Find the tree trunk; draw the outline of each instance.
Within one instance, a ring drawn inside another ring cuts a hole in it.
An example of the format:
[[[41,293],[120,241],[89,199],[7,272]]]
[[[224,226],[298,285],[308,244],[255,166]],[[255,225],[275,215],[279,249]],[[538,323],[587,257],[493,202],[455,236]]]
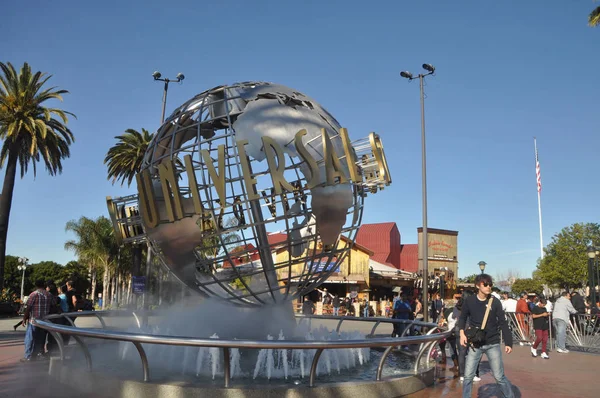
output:
[[[103,294],[102,307],[102,311],[106,308],[108,303],[107,302],[109,278],[109,269],[108,262],[104,265],[103,286],[103,291],[102,296]]]
[[[130,275],[128,276],[127,287],[127,304],[130,305],[132,301],[131,298],[132,280],[132,276]]]
[[[95,303],[96,291],[97,284],[96,271],[93,267],[91,273],[91,299],[92,303]]]
[[[6,168],[5,176],[3,184],[2,193],[0,197],[0,292],[4,287],[5,263],[6,245],[10,214],[12,203],[17,165],[17,158],[16,154],[17,148],[17,144],[12,144],[9,149],[9,156]]]
[[[117,298],[118,304],[123,304],[123,289],[122,276],[122,272],[118,272],[117,283]]]
[[[109,280],[110,282],[109,295],[110,300],[109,304],[110,308],[113,308],[115,303],[114,302],[115,281],[115,277],[114,272],[110,275]]]

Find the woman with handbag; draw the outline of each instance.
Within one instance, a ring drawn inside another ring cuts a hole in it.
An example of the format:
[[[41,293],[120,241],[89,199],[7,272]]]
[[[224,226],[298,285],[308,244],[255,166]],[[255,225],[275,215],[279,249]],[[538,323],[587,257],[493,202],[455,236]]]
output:
[[[507,398],[514,398],[511,384],[504,374],[501,345],[500,328],[505,342],[505,352],[509,355],[512,351],[512,338],[501,303],[491,295],[493,283],[491,275],[481,274],[475,278],[475,285],[478,290],[477,294],[464,300],[459,321],[460,342],[462,346],[469,347],[470,352],[466,360],[463,388],[463,398],[471,397],[473,379],[475,375],[476,368],[483,354],[485,353],[494,376],[502,394]]]

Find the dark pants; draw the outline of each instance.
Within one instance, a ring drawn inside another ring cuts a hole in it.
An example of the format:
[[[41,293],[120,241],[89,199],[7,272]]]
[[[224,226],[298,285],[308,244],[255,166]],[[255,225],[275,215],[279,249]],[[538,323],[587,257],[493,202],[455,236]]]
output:
[[[46,330],[36,326],[33,330],[33,357],[35,357],[44,353],[44,348],[46,340],[46,336],[47,334]]]

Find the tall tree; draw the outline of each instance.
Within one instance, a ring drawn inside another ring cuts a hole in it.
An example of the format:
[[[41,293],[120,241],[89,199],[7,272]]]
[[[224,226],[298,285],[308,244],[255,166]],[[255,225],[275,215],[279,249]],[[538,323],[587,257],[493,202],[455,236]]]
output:
[[[108,179],[114,183],[119,180],[122,186],[127,180],[127,186],[130,186],[137,173],[140,173],[144,155],[149,145],[153,138],[154,134],[149,133],[146,129],[143,128],[141,133],[133,129],[127,129],[124,134],[120,136],[116,136],[117,142],[114,146],[110,148],[104,160],[108,168]]]
[[[148,147],[154,136],[143,127],[141,133],[134,129],[127,129],[123,135],[116,136],[117,142],[114,146],[110,148],[104,160],[108,168],[108,179],[114,183],[120,180],[121,186],[126,182],[129,187],[135,177],[141,170],[144,155]],[[132,273],[138,277],[141,272],[141,268],[142,248],[138,245],[134,245],[133,250],[133,266]]]
[[[41,72],[32,73],[31,67],[25,62],[18,74],[11,63],[0,63],[0,138],[3,142],[0,152],[0,167],[6,167],[0,202],[0,291],[4,285],[4,271],[7,235],[17,168],[19,164],[22,179],[27,172],[30,163],[35,177],[37,163],[43,161],[49,174],[53,176],[62,172],[62,160],[70,156],[69,146],[74,140],[73,133],[65,126],[68,122],[67,115],[75,115],[57,108],[46,107],[45,103],[52,99],[62,100],[62,94],[69,93],[65,90],[55,90],[56,87],[42,88],[51,76]]]
[[[88,264],[92,275],[92,298],[95,298],[96,276],[96,270],[101,267],[104,277],[103,281],[104,297],[103,304],[106,303],[106,293],[108,290],[108,278],[112,262],[116,260],[117,248],[111,221],[102,216],[95,220],[83,217],[76,221],[72,220],[67,223],[66,230],[73,232],[76,236],[77,240],[70,240],[65,243],[65,249],[74,251],[81,261]]]
[[[568,289],[580,287],[586,284],[587,276],[587,246],[591,244],[600,244],[600,225],[595,223],[577,223],[563,229],[552,237],[552,240],[545,249],[545,256],[539,263],[535,275],[540,277],[544,282],[550,286],[557,286]]]

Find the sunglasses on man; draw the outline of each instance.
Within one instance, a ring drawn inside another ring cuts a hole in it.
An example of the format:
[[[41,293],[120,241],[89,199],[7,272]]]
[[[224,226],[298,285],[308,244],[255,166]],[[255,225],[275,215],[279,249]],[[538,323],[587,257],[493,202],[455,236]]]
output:
[[[481,284],[485,287],[493,287],[493,283],[484,282]]]

